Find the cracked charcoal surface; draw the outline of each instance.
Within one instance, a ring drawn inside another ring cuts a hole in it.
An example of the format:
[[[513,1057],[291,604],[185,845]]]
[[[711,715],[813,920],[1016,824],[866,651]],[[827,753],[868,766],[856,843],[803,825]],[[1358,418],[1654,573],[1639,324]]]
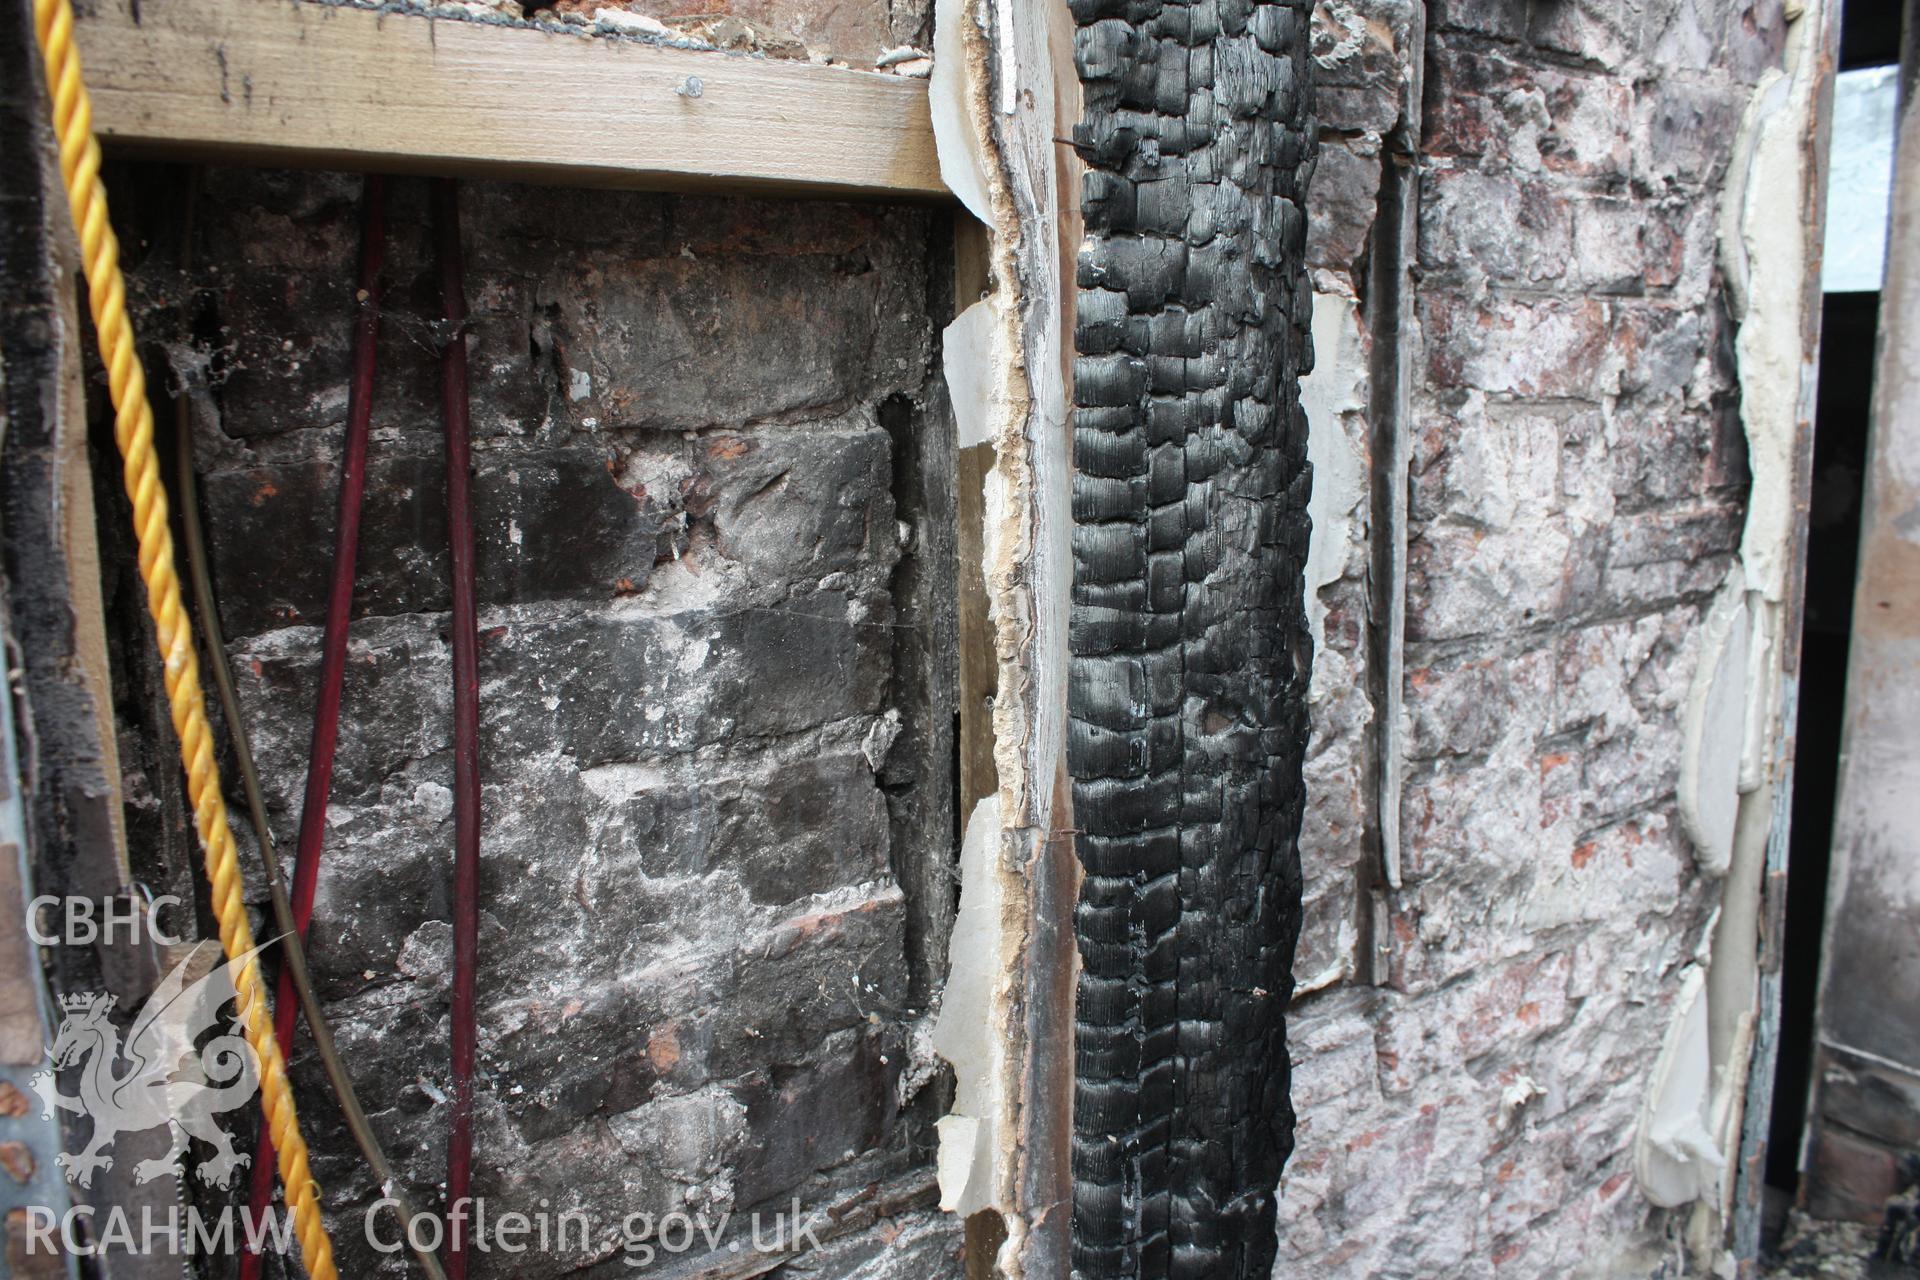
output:
[[[1074,385],[1074,575],[1069,760],[1085,882],[1076,921],[1083,966],[1077,1002],[1073,1268],[1084,1280],[1265,1277],[1274,1263],[1274,1190],[1293,1139],[1284,1026],[1301,900],[1298,855],[1310,650],[1301,596],[1310,476],[1296,382],[1311,362],[1302,198],[1311,167],[1306,8],[1299,2],[1075,0],[1076,54],[1086,105],[1074,139],[1085,162]]]

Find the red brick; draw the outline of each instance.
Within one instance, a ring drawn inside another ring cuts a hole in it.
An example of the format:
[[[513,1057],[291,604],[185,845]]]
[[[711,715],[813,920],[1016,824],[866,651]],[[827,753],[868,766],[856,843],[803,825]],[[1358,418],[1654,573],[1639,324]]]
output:
[[[1813,1218],[1878,1224],[1883,1217],[1885,1202],[1902,1189],[1898,1158],[1892,1151],[1830,1125],[1819,1126],[1809,1147],[1804,1181],[1806,1210]]]

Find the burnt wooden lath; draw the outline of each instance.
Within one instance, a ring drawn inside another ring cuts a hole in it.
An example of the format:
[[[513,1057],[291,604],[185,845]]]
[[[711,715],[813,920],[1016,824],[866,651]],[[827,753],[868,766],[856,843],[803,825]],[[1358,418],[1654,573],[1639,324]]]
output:
[[[1306,11],[1303,2],[1073,0],[1085,113],[1073,139],[1085,163],[1074,379],[1074,569],[1069,760],[1085,882],[1076,922],[1084,967],[1078,991],[1074,1155],[1074,1272],[1087,1279],[1267,1277],[1274,1259],[1274,1194],[1293,1128],[1283,1022],[1300,911],[1299,834],[1311,647],[1302,603],[1310,475],[1296,380],[1311,364],[1302,198],[1311,166]]]

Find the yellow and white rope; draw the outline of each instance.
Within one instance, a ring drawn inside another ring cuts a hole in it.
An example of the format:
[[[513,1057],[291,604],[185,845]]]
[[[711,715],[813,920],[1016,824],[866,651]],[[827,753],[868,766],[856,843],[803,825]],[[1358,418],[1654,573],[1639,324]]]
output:
[[[263,1109],[306,1270],[312,1280],[338,1280],[331,1244],[321,1214],[319,1189],[312,1176],[283,1056],[275,1034],[242,893],[242,878],[215,759],[193,640],[176,569],[167,501],[154,444],[154,420],[126,306],[117,240],[109,223],[106,193],[99,178],[100,150],[91,128],[92,110],[74,43],[71,0],[34,0],[35,29],[46,71],[62,174],[82,250],[91,311],[115,413],[114,435],[123,460],[123,484],[132,504],[139,564],[164,666],[164,678],[224,951],[229,960],[245,1037],[258,1055]]]

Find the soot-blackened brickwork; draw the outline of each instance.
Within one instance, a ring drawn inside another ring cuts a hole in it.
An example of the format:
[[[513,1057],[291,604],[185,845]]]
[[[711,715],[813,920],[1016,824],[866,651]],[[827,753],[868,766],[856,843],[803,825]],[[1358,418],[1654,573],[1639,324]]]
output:
[[[957,1268],[958,1223],[932,1211],[933,1063],[914,1044],[944,944],[937,905],[952,863],[947,697],[916,674],[950,663],[951,612],[935,593],[941,518],[928,512],[916,460],[938,468],[944,407],[933,372],[935,292],[950,259],[940,217],[925,210],[572,191],[478,182],[461,186],[471,332],[483,787],[476,1186],[489,1215],[584,1213],[589,1240],[473,1256],[476,1277],[594,1274],[673,1274],[692,1247],[661,1224],[676,1213],[723,1233],[774,1232],[774,1211],[819,1213],[825,1273],[930,1278]],[[311,953],[321,996],[376,1128],[422,1207],[439,1208],[446,1126],[451,686],[432,269],[422,180],[395,179],[366,505],[337,764]],[[177,262],[182,234],[133,193],[172,188],[145,169],[116,174],[145,332],[185,369],[221,610],[276,830],[288,850],[301,803],[352,335],[357,178],[209,169],[198,187],[191,270]],[[379,1195],[336,1123],[310,1052],[293,1067],[346,1274],[399,1275],[404,1260],[368,1250],[360,1212]]]
[[[1084,1277],[1265,1277],[1273,1262],[1274,1189],[1293,1138],[1283,1020],[1299,918],[1298,836],[1310,652],[1301,597],[1310,477],[1296,380],[1310,362],[1301,196],[1310,170],[1307,11],[1301,3],[1078,1],[1073,5],[1085,112],[1073,138],[1085,162],[1074,385],[1074,569],[1069,759],[1085,881],[1077,922],[1083,969],[1078,992],[1074,1162],[1074,1269]]]

